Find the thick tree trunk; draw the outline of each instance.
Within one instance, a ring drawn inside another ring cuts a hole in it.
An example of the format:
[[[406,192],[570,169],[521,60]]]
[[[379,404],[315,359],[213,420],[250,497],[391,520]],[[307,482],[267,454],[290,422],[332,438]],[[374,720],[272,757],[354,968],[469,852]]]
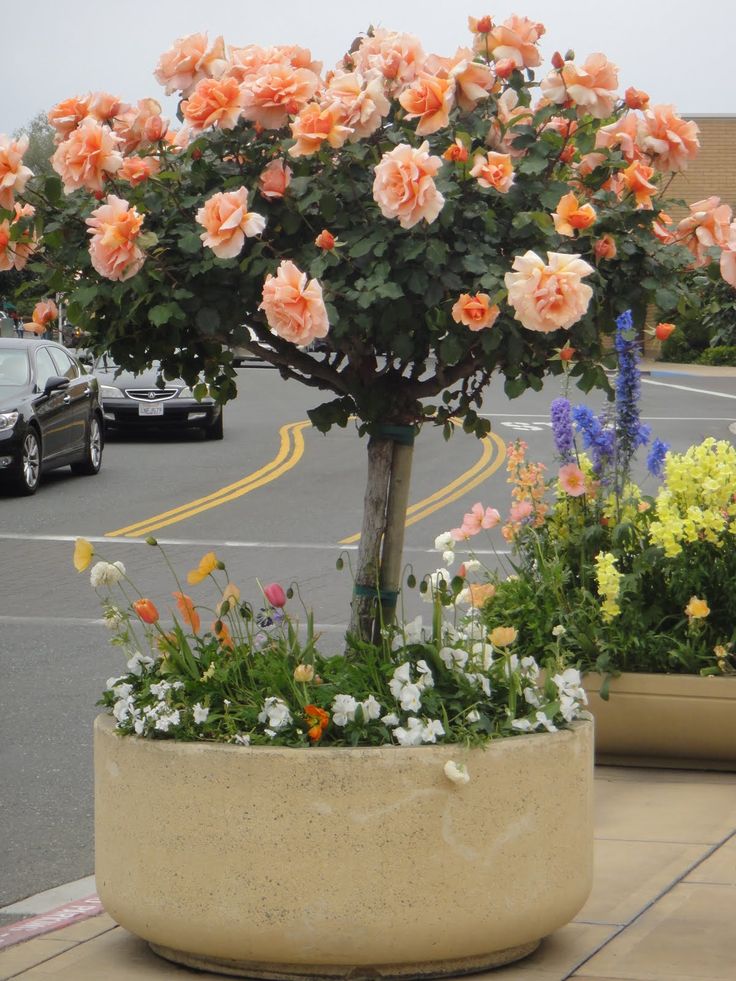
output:
[[[352,606],[350,632],[363,639],[378,641],[382,624],[391,623],[394,619],[401,574],[405,523],[411,473],[413,446],[387,439],[371,437],[368,446],[368,469],[362,526]]]

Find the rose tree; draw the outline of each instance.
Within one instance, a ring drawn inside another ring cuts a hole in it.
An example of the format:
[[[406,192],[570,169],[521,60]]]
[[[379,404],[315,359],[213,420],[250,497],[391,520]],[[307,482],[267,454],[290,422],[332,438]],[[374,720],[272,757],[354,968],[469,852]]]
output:
[[[168,93],[179,92],[181,128],[172,131],[153,98],[131,106],[104,92],[61,101],[48,115],[58,139],[51,177],[34,178],[22,163],[23,144],[2,138],[0,149],[0,269],[19,268],[29,260],[50,291],[66,293],[69,319],[89,332],[95,350],[109,349],[123,367],[137,369],[157,358],[164,368],[224,402],[236,393],[230,345],[241,344],[291,377],[334,396],[309,414],[321,432],[356,418],[360,434],[369,434],[369,469],[353,625],[367,631],[377,595],[385,618],[392,615],[398,583],[413,439],[425,422],[484,435],[489,423],[476,414],[492,373],[503,374],[508,396],[539,388],[546,373],[560,373],[562,348],[582,389],[605,384],[600,333],[612,327],[612,313],[631,307],[641,312],[651,295],[665,311],[678,303],[678,275],[693,259],[663,215],[658,191],[665,175],[684,168],[698,149],[697,127],[633,88],[618,96],[618,70],[603,54],[553,56],[551,70],[536,81],[542,25],[516,15],[501,24],[470,18],[471,42],[448,57],[425,53],[416,37],[378,28],[357,39],[336,68],[325,73],[302,47],[231,47],[200,34],[181,39],[161,58],[154,75]]]

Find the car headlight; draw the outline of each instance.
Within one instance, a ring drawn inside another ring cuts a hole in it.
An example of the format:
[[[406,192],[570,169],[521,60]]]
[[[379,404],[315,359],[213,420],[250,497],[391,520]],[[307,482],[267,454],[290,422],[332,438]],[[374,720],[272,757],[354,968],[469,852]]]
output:
[[[0,413],[0,430],[5,430],[12,429],[16,424],[19,418],[19,414],[16,410],[12,412],[4,413]]]
[[[100,385],[99,388],[99,394],[102,399],[120,399],[124,397],[123,393],[119,389],[112,386]]]
[[[191,388],[187,386],[183,386],[179,391],[177,397],[182,398],[193,398],[193,392]]]

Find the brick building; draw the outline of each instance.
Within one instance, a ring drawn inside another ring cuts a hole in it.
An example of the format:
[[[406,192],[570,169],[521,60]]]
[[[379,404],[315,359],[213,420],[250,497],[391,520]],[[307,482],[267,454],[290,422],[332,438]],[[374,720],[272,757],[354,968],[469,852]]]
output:
[[[668,196],[683,199],[689,204],[715,195],[736,211],[736,115],[704,114],[691,114],[687,118],[695,121],[700,130],[701,149],[696,159],[690,163],[688,169],[676,176],[669,188]],[[679,212],[673,208],[673,217],[680,217]]]

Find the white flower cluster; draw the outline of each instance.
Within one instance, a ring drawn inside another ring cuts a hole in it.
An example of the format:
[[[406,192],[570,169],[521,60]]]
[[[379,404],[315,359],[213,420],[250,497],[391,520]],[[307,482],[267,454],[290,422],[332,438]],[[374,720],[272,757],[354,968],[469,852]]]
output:
[[[357,708],[361,709],[363,721],[374,721],[380,717],[382,708],[380,704],[372,694],[366,700],[359,702],[351,695],[339,694],[334,697],[331,709],[333,724],[342,727],[355,720]]]
[[[284,701],[276,697],[266,697],[263,710],[259,713],[258,718],[259,722],[268,724],[264,732],[272,738],[281,730],[287,727],[292,721],[292,717],[288,707]]]
[[[458,631],[450,624],[446,625],[444,637],[445,645],[439,650],[439,655],[448,670],[457,671],[473,684],[477,684],[488,698],[491,694],[491,687],[488,673],[493,661],[493,646],[485,640],[485,629],[476,617],[470,616],[465,619],[463,630]]]
[[[416,677],[412,677],[412,666],[410,662],[405,662],[395,669],[389,685],[390,690],[402,711],[417,713],[421,711],[422,705],[421,701],[423,693],[435,686],[431,670],[425,661],[420,659],[414,666]],[[400,746],[416,746],[425,743],[435,743],[438,736],[446,735],[442,723],[438,720],[420,718],[415,715],[408,718],[405,726],[399,725],[400,719],[395,713],[391,713],[382,719],[386,725],[393,728],[393,734]]]
[[[118,583],[125,577],[126,571],[122,562],[118,561],[111,563],[104,561],[99,561],[91,568],[90,575],[90,580],[92,587],[96,589],[101,586],[112,586]]]
[[[569,668],[553,676],[552,680],[558,691],[559,711],[567,723],[579,718],[590,718],[584,707],[587,703],[587,695],[582,686],[580,672],[573,668]],[[532,732],[544,729],[553,733],[557,728],[542,707],[542,703],[538,689],[528,686],[523,689],[524,700],[536,711],[526,717],[513,720],[511,727],[521,732]],[[526,675],[532,683],[536,683],[540,671],[534,662],[536,671]],[[527,660],[533,662],[533,658],[523,658],[521,663],[522,671]]]

